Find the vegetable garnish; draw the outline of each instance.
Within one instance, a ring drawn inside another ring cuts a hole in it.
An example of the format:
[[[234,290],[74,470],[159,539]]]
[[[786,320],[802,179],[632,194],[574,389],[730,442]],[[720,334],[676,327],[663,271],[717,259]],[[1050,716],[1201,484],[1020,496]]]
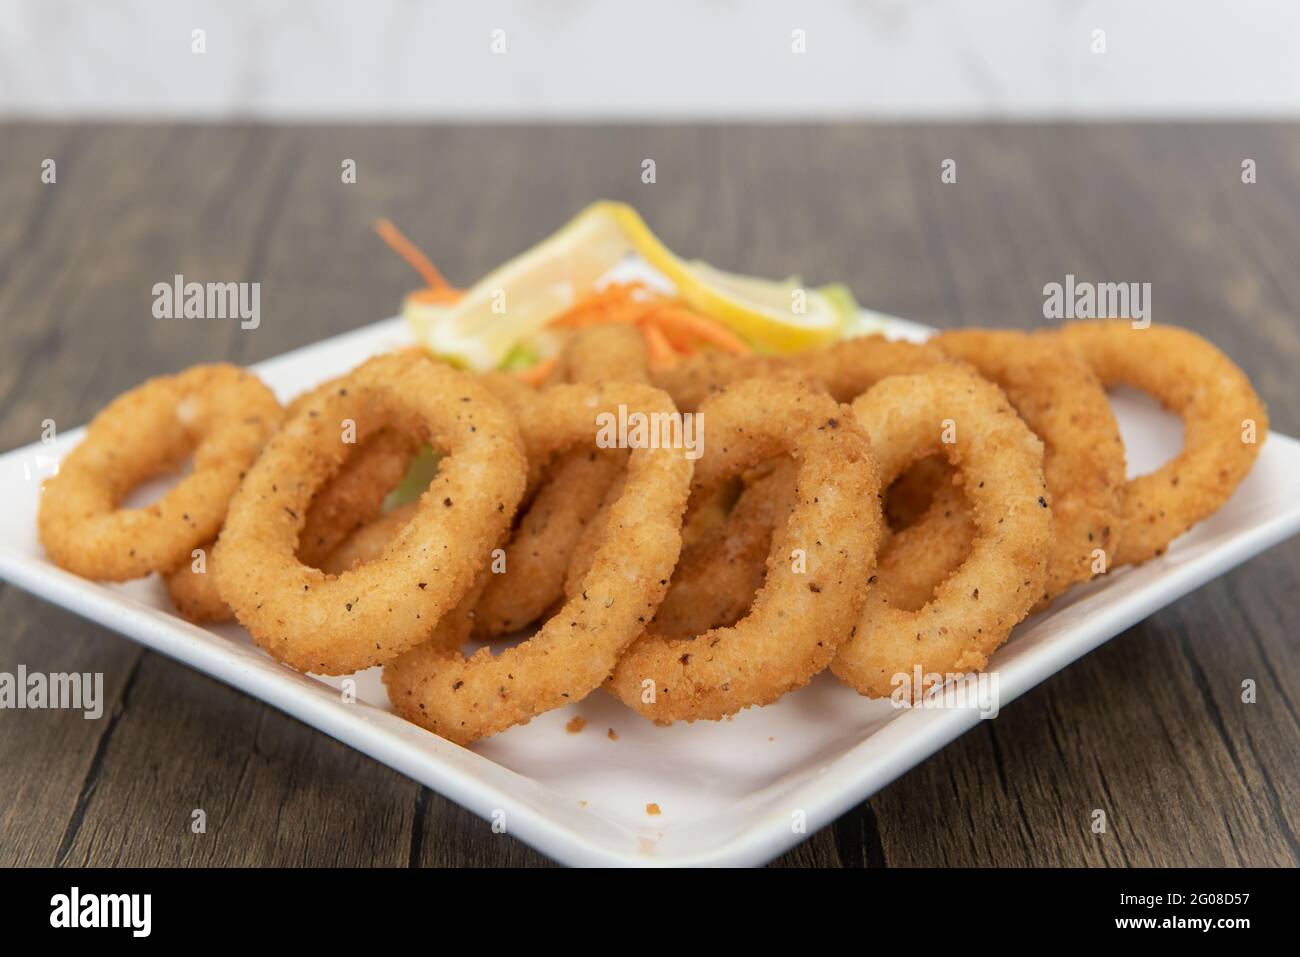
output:
[[[423,251],[413,243],[387,218],[377,218],[373,224],[376,233],[418,273],[425,279],[428,288],[408,294],[413,297],[419,297],[421,301],[436,302],[456,301],[462,294],[461,290],[454,289]]]
[[[386,219],[375,222],[378,234],[424,278],[428,286],[406,297],[402,312],[425,349],[456,365],[482,371],[503,368],[520,371],[520,352],[538,360],[557,348],[542,335],[549,328],[577,328],[612,322],[634,324],[644,337],[652,365],[663,369],[706,347],[735,354],[800,352],[838,339],[856,308],[844,287],[805,288],[797,278],[778,281],[727,273],[702,262],[681,260],[653,234],[634,207],[602,200],[591,205],[554,234],[498,268],[464,291],[454,290],[428,258]],[[635,252],[676,286],[675,295],[652,291],[640,282],[612,283],[596,288],[607,273]],[[529,366],[530,380],[542,377]]]
[[[603,323],[626,323],[636,325],[645,339],[651,365],[655,367],[672,367],[683,357],[693,354],[702,345],[712,346],[734,354],[747,354],[754,351],[745,341],[717,322],[692,310],[684,302],[652,292],[639,282],[610,284],[593,293],[573,308],[552,320],[551,327],[580,329]]]
[[[535,386],[540,386],[557,364],[557,356],[551,356],[540,360],[532,366],[514,371],[515,375],[528,384]]]

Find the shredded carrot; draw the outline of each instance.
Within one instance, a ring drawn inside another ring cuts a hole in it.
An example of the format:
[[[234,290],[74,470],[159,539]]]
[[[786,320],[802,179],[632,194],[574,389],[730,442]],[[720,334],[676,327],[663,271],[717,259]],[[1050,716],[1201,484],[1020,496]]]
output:
[[[638,326],[648,324],[655,325],[668,341],[675,351],[684,356],[689,355],[694,351],[696,340],[690,335],[684,332],[678,327],[658,321],[659,313],[654,313],[646,316],[638,322]]]
[[[450,284],[426,255],[416,246],[387,218],[377,218],[372,225],[381,238],[425,279],[430,290],[452,290]]]
[[[644,339],[648,330],[652,330],[649,335],[655,338],[662,337],[672,351],[672,356],[655,359],[648,355],[652,369],[658,369],[675,366],[681,358],[689,357],[694,353],[696,344],[678,330],[667,327],[657,321],[655,316],[651,315],[643,319],[636,324]]]
[[[615,283],[591,294],[551,321],[553,327],[579,329],[599,324],[618,323],[636,324],[640,328],[650,350],[652,365],[674,364],[680,357],[694,352],[700,344],[707,344],[730,353],[745,354],[753,350],[744,340],[719,323],[692,310],[682,302],[649,292],[641,283]]]
[[[532,366],[518,370],[514,373],[525,383],[534,386],[539,386],[547,377],[557,364],[557,357],[551,356],[540,360]]]
[[[413,291],[407,295],[410,300],[424,304],[441,304],[454,302],[460,299],[463,295],[462,291],[453,289],[445,289],[427,288]]]
[[[659,327],[651,323],[647,322],[639,324],[639,328],[645,340],[650,361],[652,365],[663,368],[671,368],[677,364],[680,358]]]
[[[746,354],[752,351],[748,344],[724,327],[684,308],[676,306],[668,306],[655,311],[652,318],[655,323],[666,331],[670,328],[681,333],[688,338],[693,337],[716,346],[725,351],[737,354]]]
[[[693,310],[683,302],[647,289],[642,282],[633,281],[610,284],[589,294],[547,324],[555,328],[580,329],[602,324],[618,323],[635,325],[645,340],[649,360],[655,368],[672,367],[703,344],[734,354],[748,354],[753,350],[744,340],[720,323]],[[410,293],[408,299],[421,304],[442,304],[458,300],[463,292],[451,286],[425,254],[408,239],[386,217],[374,221],[376,233],[425,279],[427,287]],[[557,362],[552,356],[516,373],[523,381],[536,385],[544,381]]]
[[[633,313],[649,307],[651,302],[643,298],[636,298],[638,294],[644,294],[644,287],[639,283],[615,283],[585,297],[568,310],[550,321],[550,325],[560,328],[578,328],[615,321],[634,321]]]

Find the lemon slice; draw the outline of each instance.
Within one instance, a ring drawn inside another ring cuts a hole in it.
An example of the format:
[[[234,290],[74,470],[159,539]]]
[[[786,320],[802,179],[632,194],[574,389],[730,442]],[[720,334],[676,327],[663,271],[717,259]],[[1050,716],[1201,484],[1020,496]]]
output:
[[[761,351],[779,353],[798,352],[837,341],[849,317],[857,311],[851,295],[844,286],[807,289],[796,277],[780,282],[725,272],[699,260],[685,261],[672,252],[654,235],[634,208],[625,204],[608,202],[595,204],[595,208],[604,207],[621,223],[639,255],[676,285],[679,296],[701,313],[717,319]]]
[[[835,341],[857,308],[845,287],[804,288],[796,278],[778,282],[724,272],[702,262],[681,260],[656,237],[633,207],[622,203],[603,201],[592,204],[555,234],[490,273],[453,303],[436,302],[413,293],[404,304],[403,314],[421,342],[434,353],[478,372],[499,367],[516,347],[586,295],[603,275],[634,251],[675,285],[680,296],[697,311],[721,322],[761,351],[781,353],[801,351]]]
[[[478,372],[497,368],[517,344],[542,328],[550,319],[572,307],[605,274],[633,250],[630,242],[617,219],[593,205],[545,240],[489,273],[453,303],[421,302],[417,293],[404,303],[403,315],[421,342],[435,354]]]

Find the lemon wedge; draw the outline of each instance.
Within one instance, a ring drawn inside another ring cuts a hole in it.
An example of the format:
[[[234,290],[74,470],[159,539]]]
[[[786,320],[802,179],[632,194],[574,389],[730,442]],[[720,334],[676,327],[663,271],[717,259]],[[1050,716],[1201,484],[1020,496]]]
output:
[[[848,318],[857,308],[845,286],[806,289],[797,278],[775,281],[725,272],[699,260],[686,261],[677,256],[656,237],[633,207],[620,203],[596,203],[592,208],[606,208],[622,225],[638,254],[676,286],[679,295],[696,310],[723,323],[762,352],[794,353],[837,341]]]
[[[436,355],[479,372],[498,368],[515,347],[590,292],[597,281],[631,252],[633,247],[618,221],[593,205],[548,238],[494,270],[451,303],[421,301],[419,293],[407,298],[402,313],[422,344]]]
[[[724,272],[703,262],[682,260],[658,239],[631,205],[602,200],[591,205],[553,235],[490,273],[454,302],[437,302],[414,294],[404,303],[403,314],[422,344],[435,354],[478,372],[498,368],[517,347],[591,291],[599,279],[634,251],[676,286],[678,294],[697,311],[722,323],[761,351],[783,353],[800,351],[836,341],[857,307],[845,287],[804,288],[797,279],[774,281]]]

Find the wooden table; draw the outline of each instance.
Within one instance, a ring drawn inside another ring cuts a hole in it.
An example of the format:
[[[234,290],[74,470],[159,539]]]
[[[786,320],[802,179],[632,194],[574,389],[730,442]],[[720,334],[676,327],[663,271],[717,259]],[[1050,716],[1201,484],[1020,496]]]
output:
[[[465,284],[548,233],[594,197],[633,201],[672,248],[745,273],[849,282],[863,304],[934,325],[1042,325],[1043,285],[1078,279],[1152,282],[1154,317],[1206,333],[1246,369],[1269,404],[1275,429],[1300,435],[1296,380],[1300,366],[1300,127],[1275,125],[400,128],[0,125],[0,448],[33,442],[45,417],[71,427],[147,376],[218,358],[249,363],[392,314],[415,277],[369,230],[374,216],[391,215],[456,282]],[[1297,723],[1300,542],[1290,541],[1188,596],[1054,677],[781,859],[779,865],[1294,865],[1300,862],[1300,727]],[[0,670],[103,671],[112,715],[92,722],[73,712],[0,712],[0,865],[541,865],[541,856],[419,785],[259,702],[7,585],[0,589]],[[166,322],[151,318],[152,286],[179,273],[193,279],[261,282],[262,326],[242,332],[234,322]],[[1094,836],[1089,825],[1094,808],[1106,810],[1109,833]],[[190,833],[193,809],[207,811],[208,833]],[[1257,681],[1258,703],[1241,703],[1243,679]],[[1256,160],[1258,183],[1242,184],[1241,162]],[[957,183],[939,181],[943,160],[956,160]],[[41,183],[43,159],[56,160],[56,184]],[[644,158],[656,160],[656,184],[641,183]],[[341,182],[343,160],[357,161],[357,183]]]

